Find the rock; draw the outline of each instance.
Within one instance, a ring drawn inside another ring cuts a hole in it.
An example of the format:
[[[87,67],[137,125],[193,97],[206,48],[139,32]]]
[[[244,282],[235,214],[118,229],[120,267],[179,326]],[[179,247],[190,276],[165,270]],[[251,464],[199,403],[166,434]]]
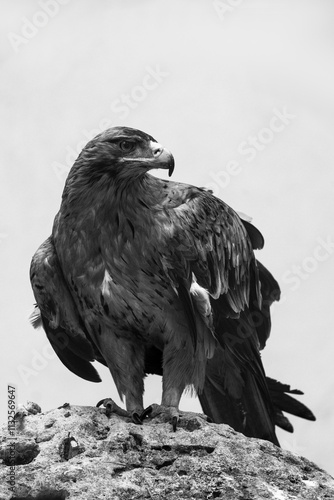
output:
[[[11,440],[9,443],[0,448],[0,457],[5,465],[21,465],[28,464],[34,460],[40,451],[39,447],[35,440],[22,438],[24,439],[16,440],[15,442]]]
[[[220,499],[231,500],[272,499],[285,500],[298,499],[309,500],[334,499],[334,479],[307,459],[281,449],[265,441],[246,437],[227,426],[208,423],[194,414],[181,421],[177,431],[173,432],[170,424],[162,423],[155,419],[145,421],[141,427],[113,414],[108,419],[103,408],[72,406],[68,405],[45,413],[28,414],[24,418],[13,440],[4,425],[0,432],[0,455],[3,462],[0,468],[0,500],[14,499],[39,500],[60,500],[72,497],[79,500],[112,499]],[[17,454],[13,463],[8,454],[8,448],[14,441]]]
[[[24,405],[20,405],[17,410],[16,417],[19,416],[19,417],[26,416],[30,414],[34,414],[35,415],[39,413],[41,413],[41,407],[37,404],[33,402],[29,401]]]

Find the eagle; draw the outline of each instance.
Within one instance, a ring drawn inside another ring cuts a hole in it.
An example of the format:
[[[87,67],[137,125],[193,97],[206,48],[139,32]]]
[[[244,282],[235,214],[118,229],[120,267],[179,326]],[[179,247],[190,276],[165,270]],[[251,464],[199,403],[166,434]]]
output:
[[[32,318],[33,327],[42,326],[58,357],[70,371],[88,381],[99,382],[100,378],[91,362],[98,360],[109,368],[121,399],[125,398],[126,411],[107,398],[98,403],[141,424],[145,418],[160,414],[176,428],[181,417],[179,402],[184,391],[189,390],[198,395],[205,416],[214,422],[228,424],[245,435],[265,439],[279,446],[275,431],[276,424],[292,432],[292,427],[283,410],[314,421],[312,412],[289,394],[303,393],[266,376],[260,354],[271,331],[270,306],[280,295],[279,285],[268,270],[255,258],[254,250],[263,248],[264,238],[255,227],[207,189],[157,178],[147,173],[153,169],[167,169],[170,177],[175,167],[172,154],[148,134],[133,128],[118,126],[104,131],[87,143],[71,168],[64,187],[60,209],[54,220],[52,232],[32,257],[30,277],[36,303]],[[162,397],[160,405],[143,406],[144,379],[147,374],[162,374]]]

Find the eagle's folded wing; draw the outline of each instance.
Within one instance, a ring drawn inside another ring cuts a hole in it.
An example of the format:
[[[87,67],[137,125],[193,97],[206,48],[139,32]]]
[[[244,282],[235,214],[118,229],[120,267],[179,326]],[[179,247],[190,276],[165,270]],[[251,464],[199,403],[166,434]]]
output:
[[[249,436],[254,436],[269,440],[278,444],[274,429],[275,417],[275,409],[272,403],[260,355],[259,348],[265,344],[270,332],[270,317],[269,306],[273,300],[272,295],[275,288],[277,298],[279,294],[278,284],[261,263],[257,262],[263,299],[261,307],[256,303],[251,302],[249,307],[242,311],[238,319],[226,318],[221,311],[221,298],[212,301],[215,331],[219,344],[213,358],[208,360],[204,390],[199,396],[204,412],[210,416],[215,422],[227,423],[237,430]]]
[[[164,266],[169,275],[177,283],[183,280],[189,284],[194,276],[198,284],[206,290],[214,300],[224,295],[224,309],[226,316],[236,317],[249,303],[250,288],[251,282],[256,289],[255,294],[260,301],[257,268],[251,240],[241,219],[229,206],[206,191],[196,188],[190,187],[183,203],[170,207],[166,212],[169,218],[169,225],[170,229],[166,247],[161,254],[164,261]],[[172,190],[177,190],[178,183],[173,183]],[[179,185],[181,189],[185,189],[185,185]]]
[[[67,368],[79,376],[90,381],[99,382],[100,378],[97,372],[90,362],[96,358],[92,345],[88,338],[88,334],[78,313],[76,305],[65,282],[52,239],[50,236],[37,250],[32,260],[30,272],[30,277],[35,298],[38,305],[32,316],[34,326],[38,326],[42,323],[43,327],[50,342],[57,355]]]

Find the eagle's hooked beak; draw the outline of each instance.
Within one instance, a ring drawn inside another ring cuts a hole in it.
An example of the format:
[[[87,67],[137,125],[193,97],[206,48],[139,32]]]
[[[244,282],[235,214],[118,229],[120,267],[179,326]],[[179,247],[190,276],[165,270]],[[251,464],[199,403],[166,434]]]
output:
[[[159,168],[168,169],[168,174],[170,178],[174,170],[174,166],[175,164],[173,155],[166,149],[160,144],[155,142],[151,141],[150,145],[151,149],[154,159],[154,163],[158,169]]]

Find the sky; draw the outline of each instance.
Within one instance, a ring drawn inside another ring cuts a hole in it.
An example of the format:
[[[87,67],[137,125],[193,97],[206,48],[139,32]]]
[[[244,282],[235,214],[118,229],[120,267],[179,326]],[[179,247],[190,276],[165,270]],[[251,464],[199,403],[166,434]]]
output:
[[[67,370],[53,353],[42,330],[33,330],[28,320],[34,301],[29,281],[29,268],[32,255],[51,232],[53,219],[59,208],[65,178],[78,153],[90,138],[109,126],[124,125],[141,129],[154,137],[174,154],[176,164],[173,180],[209,187],[233,208],[249,215],[265,237],[265,248],[256,255],[274,274],[282,289],[282,300],[273,308],[271,336],[262,355],[267,374],[305,392],[301,399],[317,415],[316,423],[291,417],[295,433],[277,432],[282,447],[304,456],[334,475],[334,380],[333,361],[334,195],[333,145],[334,77],[334,4],[329,0],[182,0],[101,0],[97,2],[90,0],[2,0],[0,59],[0,131],[1,135],[0,222],[1,385],[0,404],[0,422],[7,419],[7,384],[15,386],[18,405],[33,400],[46,411],[67,402],[79,405],[94,405],[101,399],[109,396],[120,402],[109,371],[101,365],[96,366],[103,380],[99,385],[84,381]],[[161,379],[151,376],[146,379],[145,404],[161,401]],[[201,408],[196,399],[183,397],[180,408],[197,411]],[[164,177],[166,172],[158,171],[156,175]]]

